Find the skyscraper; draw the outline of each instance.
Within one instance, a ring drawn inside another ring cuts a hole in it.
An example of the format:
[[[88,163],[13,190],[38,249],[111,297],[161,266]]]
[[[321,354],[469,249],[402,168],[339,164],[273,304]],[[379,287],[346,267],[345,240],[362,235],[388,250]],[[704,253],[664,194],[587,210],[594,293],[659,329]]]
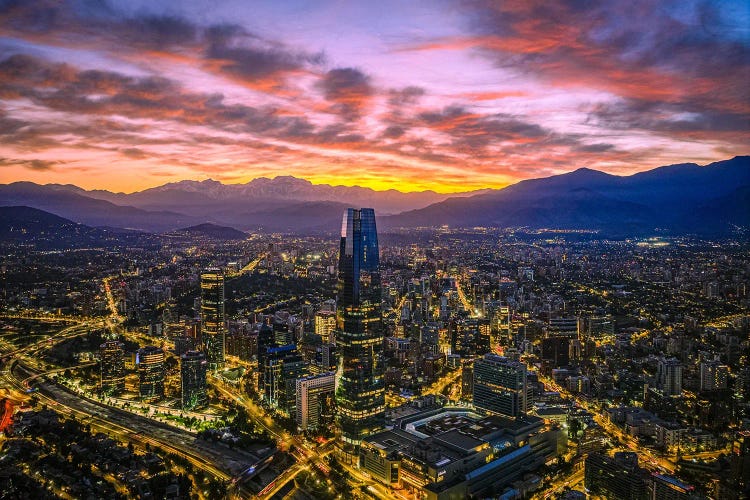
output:
[[[336,386],[337,419],[343,443],[358,446],[363,438],[383,428],[385,404],[382,353],[384,338],[381,315],[381,286],[379,268],[379,252],[374,210],[367,208],[357,209],[349,208],[344,212],[340,245],[336,342],[340,349],[341,359]]]
[[[326,403],[327,397],[333,393],[335,384],[334,379],[334,373],[329,372],[325,373],[296,379],[296,421],[298,426],[304,430],[314,430],[326,423],[322,417],[326,411]]]
[[[217,369],[223,367],[225,356],[225,320],[224,275],[220,269],[212,268],[206,270],[201,276],[201,333],[204,351],[210,368]]]
[[[656,378],[657,386],[665,396],[677,396],[681,395],[682,389],[682,365],[679,360],[672,358],[663,358],[658,361],[657,372]]]
[[[207,405],[207,391],[206,382],[207,362],[204,354],[197,351],[188,351],[181,356],[181,396],[183,409],[193,409]]]
[[[483,358],[477,359],[474,363],[473,392],[473,403],[475,407],[493,413],[514,417],[518,416],[527,412],[529,403],[526,365],[494,354],[486,354]]]
[[[307,375],[307,365],[294,343],[283,346],[271,348],[266,352],[264,375],[264,397],[267,403],[274,409],[291,417],[295,416],[295,408],[296,401],[295,392],[297,379]]]
[[[101,379],[101,388],[102,392],[110,394],[119,394],[125,389],[124,345],[117,340],[106,340],[100,347]]]
[[[322,342],[328,344],[333,343],[334,339],[333,336],[336,326],[336,316],[334,312],[328,311],[319,311],[315,314],[314,321],[315,334],[320,335]]]
[[[141,398],[154,398],[164,396],[164,380],[165,376],[164,369],[164,365],[165,355],[163,350],[155,346],[146,346],[138,350],[137,361],[139,377],[139,390]]]

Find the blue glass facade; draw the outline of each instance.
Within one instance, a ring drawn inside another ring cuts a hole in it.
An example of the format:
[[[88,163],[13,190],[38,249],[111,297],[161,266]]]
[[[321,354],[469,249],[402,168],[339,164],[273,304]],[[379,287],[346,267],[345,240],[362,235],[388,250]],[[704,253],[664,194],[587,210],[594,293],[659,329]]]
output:
[[[340,246],[336,342],[342,355],[336,394],[337,416],[343,442],[358,446],[363,438],[383,428],[385,403],[382,352],[384,339],[381,315],[381,290],[378,242],[374,210],[368,208],[349,209],[344,213]]]

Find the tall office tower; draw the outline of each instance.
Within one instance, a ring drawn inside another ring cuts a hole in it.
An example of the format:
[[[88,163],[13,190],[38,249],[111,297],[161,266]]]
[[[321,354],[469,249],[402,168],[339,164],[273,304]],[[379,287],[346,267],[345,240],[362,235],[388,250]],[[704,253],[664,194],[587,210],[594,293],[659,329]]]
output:
[[[125,385],[124,350],[124,344],[116,340],[106,340],[100,347],[100,360],[101,388],[102,392],[115,395],[124,391]]]
[[[729,370],[728,366],[724,365],[718,360],[713,360],[709,361],[705,361],[700,364],[700,391],[709,391],[722,390],[727,388],[727,382],[729,374]]]
[[[210,268],[201,274],[201,331],[203,347],[210,369],[217,369],[223,366],[225,358],[225,308],[224,285],[224,275],[220,269]]]
[[[270,406],[291,417],[295,417],[295,409],[296,399],[295,395],[296,385],[296,380],[308,374],[307,365],[295,344],[287,345],[268,349],[265,360],[264,379],[264,397]]]
[[[138,366],[139,380],[139,393],[142,398],[149,398],[162,397],[164,394],[164,380],[165,376],[164,365],[165,355],[163,350],[154,346],[146,346],[138,350],[136,362]]]
[[[197,351],[188,351],[181,356],[181,396],[183,409],[192,409],[205,406],[208,402],[207,393],[206,375],[207,369],[207,361],[204,353]]]
[[[477,359],[474,363],[473,388],[473,403],[475,407],[492,413],[513,417],[521,415],[527,412],[530,404],[526,365],[494,354],[486,354],[483,358]]]
[[[265,382],[264,374],[268,349],[275,347],[274,334],[273,328],[265,323],[261,325],[258,333],[257,344],[257,359],[258,381],[258,388],[262,393]]]
[[[322,417],[327,413],[326,402],[334,392],[335,384],[335,373],[331,372],[300,378],[296,380],[296,420],[298,427],[304,430],[314,430],[323,425],[327,424]]]
[[[671,396],[677,396],[681,395],[682,389],[682,366],[678,359],[672,358],[665,359],[663,358],[659,360],[656,379],[657,385],[664,395]]]
[[[467,401],[472,400],[473,396],[473,376],[474,378],[473,369],[473,364],[467,360],[463,362],[462,367],[462,373],[461,377],[462,384],[461,399]]]
[[[336,326],[336,316],[334,312],[330,311],[318,311],[315,315],[314,322],[315,334],[320,336],[324,344],[329,344],[334,342],[334,333]]]
[[[341,438],[344,443],[358,446],[363,438],[383,428],[385,407],[384,386],[384,370],[382,356],[384,337],[381,314],[381,285],[379,269],[379,253],[374,210],[366,208],[358,209],[349,208],[344,212],[340,245],[336,342],[342,356],[337,375],[336,400],[338,425],[341,431]]]

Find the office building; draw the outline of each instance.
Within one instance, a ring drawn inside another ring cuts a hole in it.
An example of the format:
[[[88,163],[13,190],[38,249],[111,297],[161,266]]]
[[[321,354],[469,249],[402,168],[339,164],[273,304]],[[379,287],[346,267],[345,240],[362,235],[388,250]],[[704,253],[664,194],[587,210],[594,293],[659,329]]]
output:
[[[492,413],[513,417],[525,414],[528,410],[530,402],[526,365],[494,354],[487,354],[482,358],[478,359],[474,362],[473,379],[473,403],[476,408]]]
[[[461,399],[471,401],[473,396],[473,364],[467,360],[462,363],[462,371],[461,380],[462,386],[461,395]]]
[[[385,399],[384,392],[384,369],[382,357],[384,338],[381,314],[381,290],[378,243],[374,209],[346,209],[343,217],[339,259],[337,326],[341,329],[337,333],[336,341],[341,357],[337,381],[336,395],[337,415],[342,441],[347,444],[358,446],[363,438],[381,429],[384,424]]]
[[[258,383],[259,390],[262,392],[265,383],[264,374],[268,349],[275,347],[274,334],[273,329],[269,324],[263,323],[260,327],[257,339],[257,349]]]
[[[334,312],[328,311],[320,311],[315,314],[314,323],[315,334],[320,336],[324,344],[329,344],[334,342],[334,334],[336,327],[336,316]]]
[[[638,458],[636,453],[628,452],[618,452],[612,457],[598,453],[590,453],[585,461],[584,481],[586,489],[593,494],[602,496],[606,498],[615,498],[619,500],[646,500],[648,496],[647,482],[648,474],[638,466]]]
[[[705,361],[700,364],[700,391],[713,391],[727,389],[727,382],[729,374],[729,367],[723,364],[718,360],[713,360],[709,361]]]
[[[139,391],[141,398],[150,399],[164,396],[164,380],[165,376],[164,365],[165,355],[163,350],[154,346],[146,346],[138,350],[136,362],[138,368],[139,380]]]
[[[125,387],[124,348],[124,344],[116,340],[106,340],[100,347],[100,386],[103,393],[115,395],[122,393]]]
[[[681,395],[682,389],[682,366],[678,359],[672,358],[661,358],[658,363],[656,381],[658,389],[666,396],[677,396]]]
[[[307,365],[295,344],[287,345],[268,349],[265,357],[264,380],[264,397],[270,406],[278,411],[291,417],[295,417],[296,395],[296,380],[307,375]]]
[[[547,329],[549,337],[579,338],[579,320],[575,317],[571,317],[569,318],[552,318],[549,320]]]
[[[680,481],[672,477],[661,474],[654,474],[652,477],[652,493],[649,500],[686,500],[702,498],[695,494],[695,488]]]
[[[225,358],[225,311],[224,278],[223,272],[219,269],[211,268],[201,274],[201,332],[203,347],[210,369],[217,369],[223,366]]]
[[[181,356],[180,371],[181,369],[181,397],[183,409],[192,409],[206,406],[208,401],[206,380],[207,364],[205,354],[197,351],[188,351]]]
[[[297,426],[303,430],[314,430],[323,425],[327,425],[326,416],[331,416],[333,408],[331,408],[332,398],[335,387],[335,372],[328,372],[326,373],[300,378],[296,380],[296,418]]]

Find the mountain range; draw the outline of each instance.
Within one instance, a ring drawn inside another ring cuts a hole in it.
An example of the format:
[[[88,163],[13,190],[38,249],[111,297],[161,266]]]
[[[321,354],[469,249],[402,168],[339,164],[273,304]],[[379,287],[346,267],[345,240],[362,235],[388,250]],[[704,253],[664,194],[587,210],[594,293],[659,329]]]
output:
[[[624,236],[651,233],[659,229],[681,234],[691,233],[708,235],[727,234],[741,227],[750,227],[750,156],[739,156],[732,159],[701,166],[691,163],[666,166],[628,176],[618,176],[584,168],[565,174],[545,178],[526,180],[496,191],[463,199],[454,198],[420,209],[385,218],[387,225],[410,227],[435,225],[435,221],[452,226],[471,227],[475,226],[586,229],[599,230],[612,235]]]
[[[405,193],[393,190],[377,191],[368,188],[320,185],[292,177],[260,178],[244,184],[225,184],[215,181],[181,181],[129,194],[99,190],[89,191],[70,185],[17,182],[0,186],[0,206],[27,206],[37,208],[86,225],[128,228],[151,232],[164,232],[208,223],[251,231],[288,232],[337,231],[342,211],[349,206],[370,206],[376,209],[379,228],[452,226],[457,227],[514,227],[598,230],[608,235],[624,236],[646,234],[661,231],[672,234],[723,235],[750,227],[750,156],[737,157],[703,166],[690,163],[666,166],[628,176],[618,176],[584,168],[551,177],[525,180],[505,188],[448,195],[433,192]]]

